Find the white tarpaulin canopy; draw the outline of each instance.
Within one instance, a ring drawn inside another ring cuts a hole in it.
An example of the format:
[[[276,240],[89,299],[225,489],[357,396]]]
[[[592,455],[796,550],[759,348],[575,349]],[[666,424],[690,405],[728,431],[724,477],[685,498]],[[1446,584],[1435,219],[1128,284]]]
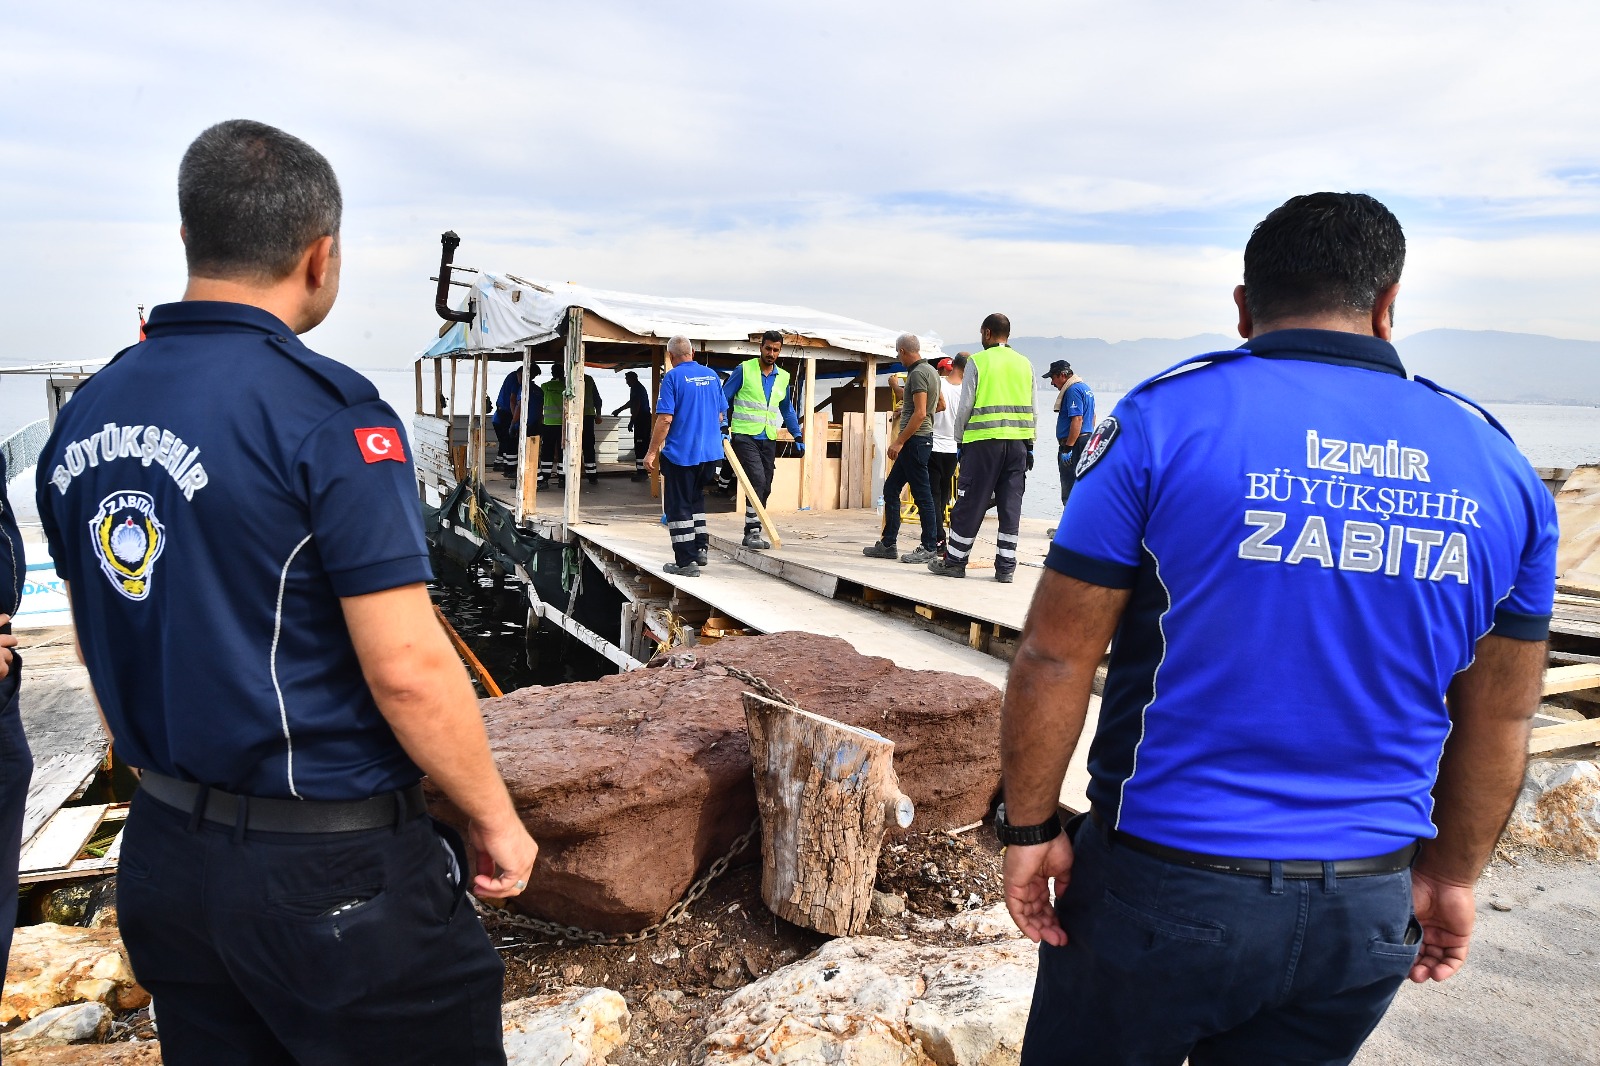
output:
[[[664,339],[681,334],[697,342],[748,342],[769,329],[820,341],[840,350],[891,359],[895,356],[894,342],[901,331],[799,306],[644,295],[597,289],[577,284],[532,282],[512,276],[481,273],[475,276],[471,293],[459,306],[464,309],[468,299],[476,303],[476,315],[464,331],[452,329],[425,353],[438,356],[451,351],[517,351],[524,345],[544,343],[559,335],[570,307],[580,307],[638,336]],[[919,335],[924,356],[941,356],[937,335]]]

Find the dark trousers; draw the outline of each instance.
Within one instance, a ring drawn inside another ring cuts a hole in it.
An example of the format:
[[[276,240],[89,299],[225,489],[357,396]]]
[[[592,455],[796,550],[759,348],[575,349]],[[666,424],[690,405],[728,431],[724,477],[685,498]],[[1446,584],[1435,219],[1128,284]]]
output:
[[[1058,461],[1061,489],[1061,500],[1064,506],[1069,497],[1076,480],[1076,466],[1086,448],[1090,433],[1081,433],[1070,449],[1066,449],[1058,443],[1059,452]]]
[[[632,428],[636,471],[645,471],[644,457],[648,451],[652,433],[652,425],[648,419],[636,419]]]
[[[730,439],[733,451],[760,503],[765,507],[770,496],[775,465],[776,441],[738,434],[734,434]],[[745,536],[761,532],[761,525],[753,505],[747,502],[745,517]]]
[[[540,449],[538,469],[538,476],[542,479],[547,479],[553,473],[565,470],[561,462],[563,454],[563,425],[542,424],[539,429]]]
[[[895,546],[901,525],[900,494],[905,486],[910,485],[912,497],[918,509],[921,528],[921,546],[931,551],[937,550],[941,524],[937,516],[929,478],[929,458],[932,453],[932,436],[920,436],[908,440],[894,461],[883,483],[884,521],[880,543]]]
[[[1038,976],[1021,1058],[1022,1066],[1179,1066],[1187,1056],[1192,1066],[1347,1063],[1381,1018],[1418,953],[1412,938],[1410,873],[1290,880],[1229,874],[1170,863],[1112,843],[1099,823],[1086,818],[1075,835],[1075,856],[1070,882],[1055,904],[1069,943],[1063,949],[1041,944]]]
[[[715,477],[716,462],[682,466],[660,457],[664,513],[677,564],[682,565],[695,561],[697,552],[707,548],[709,541],[706,520],[704,489]]]
[[[191,827],[191,815],[139,793],[126,824],[118,878],[119,921],[133,970],[157,1004],[163,1061],[169,1066],[350,1066],[377,1062],[434,1066],[505,1063],[500,1018],[503,966],[464,893],[471,874],[459,836],[423,816],[386,829],[332,834],[241,832],[207,821]]]
[[[12,675],[0,682],[0,693],[9,694],[0,713],[0,965],[4,965],[8,956],[16,922],[18,895],[18,869],[27,796],[33,768],[33,760],[23,728],[18,702],[17,672],[21,664],[20,658],[13,657]]]
[[[945,541],[944,526],[946,513],[954,493],[954,479],[957,471],[958,453],[934,451],[930,453],[928,467],[938,530],[938,542],[941,547]]]
[[[581,444],[584,473],[591,477],[597,477],[598,471],[596,441],[596,417],[590,416],[584,418],[582,425]]]
[[[519,441],[513,426],[509,423],[492,422],[496,436],[500,455],[509,458],[514,458],[518,455]]]
[[[957,496],[947,537],[946,560],[953,564],[966,564],[992,495],[997,503],[998,528],[995,567],[996,574],[1013,572],[1016,568],[1022,502],[1025,486],[1028,441],[1007,440],[982,440],[965,444],[961,453]]]

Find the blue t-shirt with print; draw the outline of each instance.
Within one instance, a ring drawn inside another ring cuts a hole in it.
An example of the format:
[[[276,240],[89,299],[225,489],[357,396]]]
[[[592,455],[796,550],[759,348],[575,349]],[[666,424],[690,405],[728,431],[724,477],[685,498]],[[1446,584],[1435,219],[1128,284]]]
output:
[[[695,465],[723,458],[721,426],[727,407],[719,378],[713,370],[692,360],[673,367],[663,378],[656,406],[656,414],[672,415],[672,421],[660,453],[669,461],[680,466]]]

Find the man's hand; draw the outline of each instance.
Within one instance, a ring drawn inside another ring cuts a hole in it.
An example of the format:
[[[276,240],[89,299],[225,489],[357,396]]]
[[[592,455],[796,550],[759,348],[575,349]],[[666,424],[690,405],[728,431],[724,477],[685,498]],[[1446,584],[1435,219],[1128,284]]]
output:
[[[1034,450],[1031,446],[1026,449],[1026,470],[1031,472],[1034,466]]]
[[[653,449],[646,452],[644,459],[644,463],[647,469],[653,473],[657,472],[659,463],[658,458],[659,454],[657,450]]]
[[[902,449],[901,442],[897,440],[889,445],[887,452],[888,459],[892,461],[896,460]]]
[[[18,645],[18,638],[11,634],[0,634],[0,679],[9,676],[13,659],[13,653],[11,649]],[[0,614],[0,627],[11,623],[11,616],[7,614]]]
[[[1413,907],[1422,930],[1422,943],[1417,960],[1409,975],[1412,982],[1444,981],[1458,971],[1466,960],[1475,919],[1474,888],[1442,881],[1414,869],[1412,873]]]
[[[1073,858],[1072,845],[1064,833],[1044,844],[1028,846],[1006,846],[1003,858],[1004,895],[1008,911],[1021,932],[1036,944],[1042,940],[1056,947],[1066,946],[1068,939],[1051,903],[1049,879],[1055,878],[1057,893],[1064,891],[1069,881]]]
[[[469,858],[473,868],[473,892],[481,898],[506,898],[518,895],[525,890],[539,849],[519,819],[512,818],[492,825],[476,822],[470,823],[467,835]]]

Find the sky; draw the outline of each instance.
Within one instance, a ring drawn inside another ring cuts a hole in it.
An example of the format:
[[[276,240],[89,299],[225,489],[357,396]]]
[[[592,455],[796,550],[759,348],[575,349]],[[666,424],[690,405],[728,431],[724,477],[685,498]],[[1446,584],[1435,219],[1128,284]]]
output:
[[[358,367],[404,366],[438,331],[431,298],[442,230],[461,234],[457,263],[529,277],[650,293],[802,304],[952,341],[971,340],[988,311],[1009,313],[1016,335],[1125,339],[1233,332],[1232,293],[1251,226],[1287,196],[1319,189],[1366,190],[1393,208],[1409,234],[1398,333],[1453,326],[1600,340],[1600,124],[1600,8],[1591,3],[1369,0],[1243,0],[1004,3],[739,2],[450,4],[446,2],[0,3],[0,360],[107,356],[135,338],[136,309],[178,298],[185,280],[175,192],[177,163],[189,141],[211,122],[242,117],[273,123],[312,143],[332,161],[344,188],[343,281],[338,306],[307,343]]]

